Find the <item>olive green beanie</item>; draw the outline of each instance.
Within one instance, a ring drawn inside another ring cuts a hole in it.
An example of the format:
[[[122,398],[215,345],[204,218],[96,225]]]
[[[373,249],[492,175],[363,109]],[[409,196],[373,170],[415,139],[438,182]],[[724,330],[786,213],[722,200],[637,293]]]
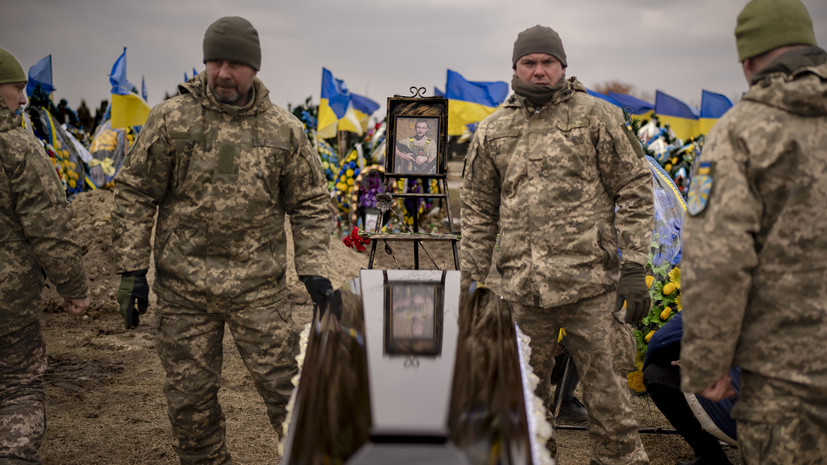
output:
[[[27,82],[27,77],[20,63],[11,53],[0,47],[0,84],[23,82]]]
[[[548,27],[537,25],[519,33],[514,45],[512,57],[512,66],[516,66],[517,60],[523,56],[533,53],[543,53],[551,55],[558,59],[564,68],[567,67],[566,56],[562,42],[557,32]]]
[[[240,17],[222,17],[210,25],[205,32],[203,43],[204,62],[211,60],[231,60],[248,65],[256,70],[260,70],[261,58],[261,51],[258,33],[249,21]]]
[[[754,57],[783,46],[792,45],[816,45],[815,37],[811,18],[805,6],[798,0],[753,0],[746,5],[738,17],[735,32],[739,61]]]

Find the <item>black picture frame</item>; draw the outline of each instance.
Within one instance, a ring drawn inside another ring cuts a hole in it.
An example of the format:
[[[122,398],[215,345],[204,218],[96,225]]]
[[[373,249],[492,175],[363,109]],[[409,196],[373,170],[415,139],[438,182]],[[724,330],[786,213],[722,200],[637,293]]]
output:
[[[425,97],[407,98],[393,97],[388,99],[387,108],[387,116],[388,126],[385,163],[385,175],[394,177],[427,178],[445,177],[446,173],[448,99],[440,97]],[[422,135],[422,130],[427,126],[427,131]]]
[[[408,356],[441,356],[444,301],[444,286],[438,282],[412,282],[398,283],[385,287],[384,352],[389,355]]]

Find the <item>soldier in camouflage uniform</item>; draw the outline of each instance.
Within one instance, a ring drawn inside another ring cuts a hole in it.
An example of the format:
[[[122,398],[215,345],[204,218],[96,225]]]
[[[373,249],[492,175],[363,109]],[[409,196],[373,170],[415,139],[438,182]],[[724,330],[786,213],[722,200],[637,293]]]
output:
[[[151,230],[155,223],[154,251],[156,275],[154,286],[160,312],[156,346],[167,376],[165,388],[175,447],[182,464],[231,464],[225,444],[225,420],[216,396],[221,382],[222,340],[226,323],[264,401],[272,424],[278,431],[285,416],[285,407],[292,390],[291,378],[297,374],[298,337],[292,322],[291,306],[287,299],[285,215],[289,215],[294,241],[296,270],[316,303],[333,291],[327,275],[330,216],[327,206],[328,194],[319,158],[312,149],[298,119],[270,102],[267,87],[255,76],[260,66],[261,53],[257,31],[245,18],[223,17],[209,26],[203,41],[205,71],[179,87],[181,94],[153,108],[115,183],[115,204],[112,215],[118,272],[124,274],[118,294],[126,328],[138,325],[138,315],[147,309],[146,271],[149,265]]]
[[[580,374],[593,448],[592,463],[648,463],[634,417],[624,374],[633,368],[633,340],[620,308],[627,301],[626,322],[636,324],[650,308],[643,270],[653,224],[651,178],[639,143],[627,129],[620,109],[588,94],[577,78],[565,79],[566,57],[558,34],[548,27],[536,26],[520,33],[514,45],[512,87],[516,93],[479,125],[466,157],[462,188],[462,269],[478,280],[485,280],[491,265],[492,253],[499,232],[498,270],[502,276],[502,292],[521,329],[531,338],[531,363],[540,380],[537,393],[550,405],[549,379],[554,363],[553,353],[559,328],[565,326],[569,347]]]
[[[64,309],[71,314],[82,315],[89,306],[87,278],[82,265],[80,247],[73,241],[72,212],[54,168],[36,138],[24,129],[18,111],[25,102],[26,76],[19,62],[6,50],[0,49],[0,177],[0,464],[39,464],[38,450],[45,433],[45,397],[43,377],[46,366],[46,358],[39,320],[42,309],[39,304],[45,274],[64,298]]]
[[[800,0],[755,0],[746,5],[738,18],[735,33],[740,62],[750,88],[739,103],[715,124],[694,170],[688,201],[688,215],[683,228],[684,252],[682,261],[684,321],[685,331],[682,348],[682,389],[717,400],[735,393],[727,374],[730,366],[742,367],[741,392],[731,415],[736,419],[742,457],[747,464],[823,464],[827,456],[827,245],[827,95],[827,52],[817,47],[811,19]]]

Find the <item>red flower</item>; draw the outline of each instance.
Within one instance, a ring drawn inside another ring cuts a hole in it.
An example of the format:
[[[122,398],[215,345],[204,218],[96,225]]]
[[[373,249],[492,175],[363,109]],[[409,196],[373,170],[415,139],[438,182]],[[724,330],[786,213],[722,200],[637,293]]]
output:
[[[350,234],[343,239],[343,243],[349,248],[353,248],[359,251],[366,251],[366,245],[370,243],[370,239],[368,237],[364,237],[360,235],[359,227],[354,227]]]

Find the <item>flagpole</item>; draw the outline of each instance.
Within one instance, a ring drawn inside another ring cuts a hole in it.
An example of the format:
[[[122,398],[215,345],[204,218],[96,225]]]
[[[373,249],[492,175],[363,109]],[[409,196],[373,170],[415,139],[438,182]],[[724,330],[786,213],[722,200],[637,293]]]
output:
[[[346,142],[345,131],[337,129],[337,140],[340,160],[344,160],[346,156],[347,158],[348,152],[346,151],[347,147],[345,146]]]

